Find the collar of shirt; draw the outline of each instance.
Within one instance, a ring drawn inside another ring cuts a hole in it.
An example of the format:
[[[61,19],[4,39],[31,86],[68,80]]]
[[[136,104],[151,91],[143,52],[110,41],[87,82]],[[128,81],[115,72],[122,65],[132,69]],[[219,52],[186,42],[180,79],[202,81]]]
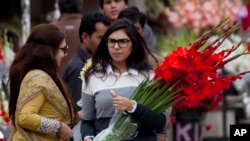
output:
[[[136,75],[136,76],[140,73],[136,70],[131,68],[126,72],[123,72],[121,75],[130,75],[128,74]],[[113,71],[113,70],[110,64],[109,64],[106,70],[107,72],[107,74],[111,74],[120,75],[120,74],[117,73]]]

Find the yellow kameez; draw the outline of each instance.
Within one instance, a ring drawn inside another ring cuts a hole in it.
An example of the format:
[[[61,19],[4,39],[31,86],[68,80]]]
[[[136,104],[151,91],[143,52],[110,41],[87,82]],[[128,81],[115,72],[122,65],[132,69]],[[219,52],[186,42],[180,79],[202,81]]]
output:
[[[15,122],[15,126],[12,127],[12,140],[15,141],[55,141],[59,140],[56,135],[50,134],[40,133],[35,130],[39,127],[41,122],[41,118],[44,117],[51,119],[57,120],[64,123],[68,124],[70,117],[69,110],[66,101],[58,88],[50,76],[46,73],[40,70],[33,70],[28,73],[24,78],[21,84],[19,95],[17,103],[17,107],[15,115],[16,117]]]

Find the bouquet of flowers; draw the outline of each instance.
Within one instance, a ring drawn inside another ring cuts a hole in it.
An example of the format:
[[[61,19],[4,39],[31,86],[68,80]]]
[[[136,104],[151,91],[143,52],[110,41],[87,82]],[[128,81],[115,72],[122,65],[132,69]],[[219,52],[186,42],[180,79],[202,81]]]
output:
[[[240,53],[233,56],[229,56],[240,46],[241,42],[224,50],[216,51],[228,36],[239,28],[239,24],[237,24],[225,32],[224,31],[224,27],[229,23],[229,18],[216,26],[203,35],[196,41],[185,47],[179,46],[171,53],[165,57],[163,63],[158,66],[155,70],[155,77],[151,80],[146,80],[139,85],[132,95],[131,99],[132,99],[152,110],[156,112],[161,113],[171,106],[177,111],[190,110],[200,110],[201,112],[205,112],[210,109],[218,106],[220,95],[223,90],[229,88],[231,82],[241,78],[242,75],[250,72],[242,72],[238,74],[233,74],[226,76],[222,76],[218,75],[218,70],[223,69],[227,63],[243,55],[248,54],[247,52]],[[94,141],[111,141],[116,140],[116,141],[129,139],[134,135],[136,130],[140,126],[140,122],[135,120],[129,115],[117,111],[112,118],[108,127],[108,128],[99,133],[94,139]],[[219,36],[216,40],[209,44],[206,43],[210,38],[210,37],[216,33],[221,32],[223,29],[223,34]],[[212,107],[206,107],[208,102]],[[81,74],[85,74],[82,71]],[[86,67],[82,70],[86,69]]]

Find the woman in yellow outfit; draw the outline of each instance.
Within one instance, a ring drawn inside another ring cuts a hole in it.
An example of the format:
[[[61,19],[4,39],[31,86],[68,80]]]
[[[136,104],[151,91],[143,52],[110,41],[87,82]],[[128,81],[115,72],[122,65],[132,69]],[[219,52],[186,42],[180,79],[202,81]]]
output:
[[[69,141],[73,134],[70,126],[77,122],[77,116],[75,106],[66,87],[61,78],[59,71],[59,65],[64,56],[66,56],[68,48],[65,41],[65,34],[55,26],[50,24],[41,24],[35,27],[34,27],[27,41],[17,54],[10,69],[10,91],[9,112],[12,122],[12,130],[11,141]]]

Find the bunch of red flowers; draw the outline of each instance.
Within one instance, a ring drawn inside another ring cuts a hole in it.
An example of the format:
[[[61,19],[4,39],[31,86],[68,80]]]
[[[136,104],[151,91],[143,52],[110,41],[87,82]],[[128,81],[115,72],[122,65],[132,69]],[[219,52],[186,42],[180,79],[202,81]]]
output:
[[[229,88],[233,80],[240,79],[242,75],[249,72],[243,72],[239,74],[223,76],[218,75],[218,70],[223,69],[224,65],[240,56],[249,53],[241,53],[229,58],[229,55],[235,51],[240,46],[241,42],[227,50],[216,51],[228,36],[239,28],[239,24],[237,24],[225,32],[220,36],[213,43],[209,44],[206,43],[210,37],[216,33],[223,33],[220,29],[224,29],[225,25],[227,25],[228,19],[210,30],[195,42],[190,44],[186,47],[179,47],[166,56],[162,64],[155,69],[155,76],[153,80],[146,80],[137,87],[130,98],[150,109],[158,113],[165,112],[169,107],[173,106],[173,108],[176,112],[186,110],[194,110],[198,112],[206,112],[211,109],[218,107],[218,104],[221,99],[221,92],[224,90]],[[131,135],[133,135],[137,128],[140,127],[140,121],[136,120],[130,115],[117,112],[112,118],[108,128],[99,133],[94,139],[94,141],[126,140]]]
[[[164,80],[166,84],[171,85],[177,83],[173,89],[181,89],[181,92],[177,95],[177,99],[182,98],[178,102],[173,105],[173,109],[177,111],[190,110],[194,110],[202,112],[206,112],[209,110],[217,108],[222,98],[222,92],[230,87],[231,83],[237,79],[240,79],[242,75],[249,72],[243,72],[239,74],[236,74],[224,76],[219,75],[218,71],[224,68],[225,64],[239,57],[240,56],[249,53],[242,53],[235,56],[229,58],[229,55],[240,46],[241,42],[227,50],[216,51],[223,42],[230,34],[238,29],[239,25],[237,24],[231,28],[227,31],[211,44],[207,44],[207,40],[214,34],[218,32],[218,30],[223,28],[226,24],[226,22],[223,22],[202,36],[197,42],[191,43],[186,47],[178,47],[168,55],[165,57],[164,62],[155,69],[155,79],[160,78]]]

